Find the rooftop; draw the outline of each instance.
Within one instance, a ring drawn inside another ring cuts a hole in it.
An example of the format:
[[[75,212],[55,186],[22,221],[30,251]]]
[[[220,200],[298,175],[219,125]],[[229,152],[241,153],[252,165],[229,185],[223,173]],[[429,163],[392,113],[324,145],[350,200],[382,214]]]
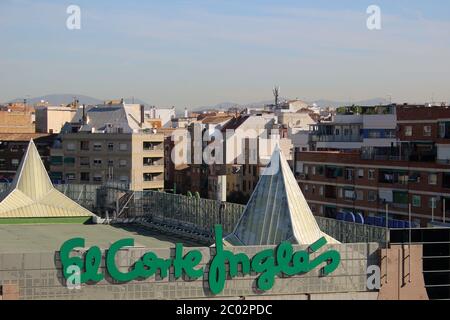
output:
[[[0,253],[29,252],[45,252],[58,250],[65,241],[75,237],[82,237],[86,239],[86,246],[98,245],[101,249],[106,249],[114,242],[120,239],[127,238],[131,238],[135,239],[135,246],[143,246],[154,249],[174,247],[177,242],[189,247],[200,245],[191,241],[160,234],[137,225],[116,226],[102,225],[65,224],[29,225],[0,225]]]
[[[47,137],[49,138],[53,138],[57,135],[56,134],[42,133],[0,133],[0,141],[26,141],[27,143],[32,139],[34,140]]]

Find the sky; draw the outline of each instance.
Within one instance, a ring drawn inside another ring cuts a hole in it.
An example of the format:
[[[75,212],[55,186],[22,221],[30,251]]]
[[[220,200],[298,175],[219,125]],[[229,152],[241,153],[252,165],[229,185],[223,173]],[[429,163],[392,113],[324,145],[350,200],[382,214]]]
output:
[[[82,94],[101,99],[135,97],[154,105],[183,107],[212,105],[222,102],[248,103],[272,98],[272,88],[276,83],[281,89],[281,96],[309,101],[324,99],[343,101],[355,101],[377,97],[386,98],[391,97],[394,102],[420,103],[434,101],[450,101],[449,79],[450,73],[450,2],[446,0],[369,0],[314,1],[272,0],[184,0],[117,1],[95,0],[0,0],[0,101],[58,93]],[[68,5],[78,5],[81,10],[81,30],[69,30],[65,24],[70,15],[66,12]],[[369,15],[366,11],[371,4],[381,8],[381,30],[369,30],[366,25]]]

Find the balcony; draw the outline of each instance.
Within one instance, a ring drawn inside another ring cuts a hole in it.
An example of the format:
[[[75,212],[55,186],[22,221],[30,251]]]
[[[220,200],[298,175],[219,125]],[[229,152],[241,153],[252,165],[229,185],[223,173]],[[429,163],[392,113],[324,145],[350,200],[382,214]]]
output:
[[[156,148],[154,149],[145,149],[143,150],[143,154],[147,157],[159,158],[164,157],[164,152],[163,148]]]
[[[144,165],[143,171],[145,172],[143,173],[160,173],[164,172],[164,165]]]
[[[164,188],[164,181],[162,180],[155,180],[153,181],[144,181],[142,185],[142,188],[145,189],[160,189]]]
[[[363,137],[361,136],[350,136],[322,135],[312,135],[310,139],[314,142],[354,142],[359,143],[363,142]]]
[[[163,143],[157,142],[150,142],[146,141],[144,142],[143,143],[143,150],[145,151],[162,150],[163,150]]]

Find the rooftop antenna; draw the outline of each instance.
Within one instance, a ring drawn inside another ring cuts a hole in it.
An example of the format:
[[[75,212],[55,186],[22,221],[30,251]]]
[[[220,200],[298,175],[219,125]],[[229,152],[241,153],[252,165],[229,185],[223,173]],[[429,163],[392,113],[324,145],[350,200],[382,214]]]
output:
[[[74,96],[73,99],[73,107],[76,108],[78,107],[78,102],[80,101],[78,101],[76,96]]]
[[[279,97],[280,87],[276,85],[275,84],[273,91],[274,98],[275,104],[275,108],[279,107],[278,106]]]
[[[26,95],[24,99],[23,98],[24,107],[24,111],[26,114],[27,110],[27,103],[28,99],[30,96],[31,95]]]

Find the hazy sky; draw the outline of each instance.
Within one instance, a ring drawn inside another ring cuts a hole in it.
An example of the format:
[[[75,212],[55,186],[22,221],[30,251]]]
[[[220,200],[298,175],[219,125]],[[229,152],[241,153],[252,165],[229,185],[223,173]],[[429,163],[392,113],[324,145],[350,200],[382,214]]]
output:
[[[395,102],[430,102],[432,95],[436,101],[450,101],[450,0],[325,1],[251,0],[167,1],[100,1],[0,0],[0,101],[27,96],[37,96],[55,93],[74,93],[88,95],[102,99],[134,96],[152,104],[176,107],[210,105],[225,101],[242,103],[270,99],[272,85],[280,84],[282,96],[312,100],[323,98],[343,101],[392,96]],[[366,28],[367,8],[372,3],[381,7],[382,30],[370,31]],[[81,7],[81,30],[70,31],[66,27],[67,14],[66,9],[71,3]]]

